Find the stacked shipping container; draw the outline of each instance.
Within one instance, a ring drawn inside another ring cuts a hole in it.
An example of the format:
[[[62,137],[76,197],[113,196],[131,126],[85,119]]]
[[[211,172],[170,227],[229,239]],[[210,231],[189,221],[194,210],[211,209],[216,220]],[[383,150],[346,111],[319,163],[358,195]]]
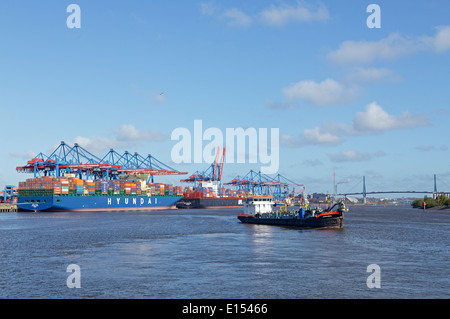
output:
[[[200,187],[186,187],[184,190],[184,198],[212,198],[216,197],[221,198],[240,198],[244,199],[250,196],[250,193],[246,192],[247,191],[240,190],[236,192],[231,189],[219,188],[217,194],[215,195],[212,188]]]
[[[110,196],[114,195],[119,196],[139,196],[143,195],[152,196],[183,196],[183,189],[179,186],[172,186],[159,183],[151,183],[147,184],[141,181],[117,180],[109,181],[95,180],[83,180],[69,174],[65,177],[43,177],[27,179],[25,182],[19,182],[19,196],[72,196],[90,196],[97,195]]]
[[[145,195],[150,196],[180,196],[200,198],[206,197],[207,198],[218,197],[225,198],[229,197],[236,198],[247,198],[249,193],[243,190],[235,191],[231,189],[219,188],[216,197],[213,193],[213,188],[199,188],[187,187],[183,189],[181,186],[176,186],[159,183],[147,183],[139,181],[120,180],[106,181],[98,180],[94,181],[90,180],[83,180],[69,174],[65,177],[43,177],[27,179],[25,182],[19,182],[19,195],[24,196],[34,196],[38,195],[43,196],[62,196],[66,195],[77,196],[88,196],[99,195],[110,196],[114,195],[118,196],[122,196],[126,195],[135,196]]]

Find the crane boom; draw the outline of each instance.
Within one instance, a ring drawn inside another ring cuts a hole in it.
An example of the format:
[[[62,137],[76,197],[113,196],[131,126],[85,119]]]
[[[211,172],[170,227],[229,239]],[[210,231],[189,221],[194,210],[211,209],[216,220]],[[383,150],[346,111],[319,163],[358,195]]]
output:
[[[220,151],[220,146],[218,146],[216,156],[216,160],[215,160],[213,173],[212,180],[213,182],[216,178],[217,170],[219,155]]]
[[[218,180],[221,181],[223,167],[225,155],[226,148],[224,146],[223,148],[223,153],[221,163],[219,175]]]

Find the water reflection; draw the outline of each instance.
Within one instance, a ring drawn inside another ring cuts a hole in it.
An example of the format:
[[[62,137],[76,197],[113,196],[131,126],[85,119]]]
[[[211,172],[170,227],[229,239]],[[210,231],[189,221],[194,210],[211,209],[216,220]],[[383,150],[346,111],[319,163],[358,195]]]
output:
[[[252,242],[258,244],[266,244],[273,241],[274,232],[274,228],[273,226],[263,225],[244,225],[250,228],[251,230],[250,234],[252,239]]]
[[[403,208],[354,207],[346,216],[343,229],[305,229],[243,224],[237,220],[235,211],[212,212],[208,211],[183,212],[113,213],[20,215],[14,214],[0,215],[0,264],[3,276],[0,282],[0,297],[39,298],[246,298],[261,296],[267,298],[414,298],[418,296],[428,298],[448,298],[448,250],[450,219],[448,212],[420,212]],[[375,291],[366,287],[366,266],[376,262],[382,269],[382,289]],[[69,290],[66,285],[66,266],[73,263],[79,264],[82,271],[82,290]]]

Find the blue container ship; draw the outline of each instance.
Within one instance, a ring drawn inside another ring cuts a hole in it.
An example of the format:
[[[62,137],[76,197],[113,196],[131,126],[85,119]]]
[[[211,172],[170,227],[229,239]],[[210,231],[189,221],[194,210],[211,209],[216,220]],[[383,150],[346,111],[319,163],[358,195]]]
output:
[[[37,211],[129,211],[163,209],[167,209],[176,208],[175,204],[182,198],[182,191],[181,187],[168,185],[157,183],[147,183],[141,180],[120,180],[106,181],[98,180],[94,181],[84,180],[72,176],[67,178],[55,177],[44,177],[28,179],[24,182],[19,183],[17,206],[22,210],[39,212]]]
[[[20,209],[28,211],[40,212],[45,211],[49,212],[54,211],[143,211],[161,209],[176,209],[175,204],[183,197],[179,195],[165,196],[98,196],[94,195],[86,196],[46,196],[39,195],[35,196],[19,196],[17,204]]]
[[[153,182],[153,176],[181,175],[188,174],[184,172],[180,172],[166,165],[149,154],[146,158],[136,152],[132,154],[127,151],[121,155],[112,149],[102,158],[94,155],[77,144],[72,147],[62,141],[60,145],[48,156],[42,153],[29,160],[26,165],[16,167],[17,172],[34,174],[34,178],[30,178],[23,182],[19,182],[17,201],[17,205],[21,210],[32,211],[77,211],[146,210],[176,208],[175,204],[183,197],[183,187]]]

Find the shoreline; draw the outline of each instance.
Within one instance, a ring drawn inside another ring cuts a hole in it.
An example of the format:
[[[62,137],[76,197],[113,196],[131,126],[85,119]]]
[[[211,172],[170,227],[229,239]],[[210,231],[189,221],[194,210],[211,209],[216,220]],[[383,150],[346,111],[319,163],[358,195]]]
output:
[[[450,211],[450,206],[433,206],[435,207],[427,208],[423,209],[423,207],[417,208],[415,209],[423,210],[428,211],[426,210],[431,210],[446,211]]]

